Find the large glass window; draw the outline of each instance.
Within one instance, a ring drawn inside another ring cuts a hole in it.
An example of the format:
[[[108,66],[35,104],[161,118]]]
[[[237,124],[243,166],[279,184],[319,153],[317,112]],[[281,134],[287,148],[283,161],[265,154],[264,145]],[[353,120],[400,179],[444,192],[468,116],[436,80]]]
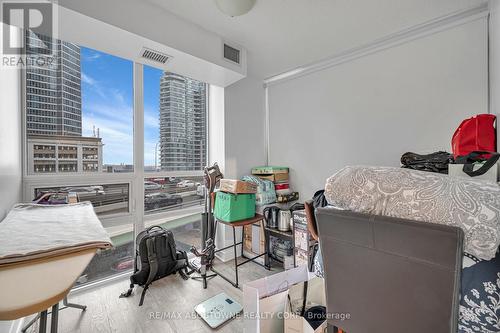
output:
[[[204,191],[202,170],[207,160],[207,84],[181,75],[143,65],[144,111],[144,129],[134,129],[134,65],[132,61],[79,45],[28,33],[26,37],[27,54],[34,58],[45,57],[47,61],[27,63],[25,74],[26,168],[25,189],[26,200],[45,200],[47,204],[61,203],[67,195],[82,201],[90,201],[112,240],[114,247],[96,255],[77,283],[87,283],[121,272],[129,271],[133,265],[134,241],[134,222],[139,229],[155,224],[160,224],[175,232],[179,247],[188,250],[191,245],[199,245],[200,211],[204,202]],[[144,134],[144,166],[134,165],[134,136]],[[144,216],[137,216],[137,210],[132,210],[129,203],[144,196]],[[134,173],[134,168],[144,168],[143,186],[132,186],[139,172]],[[178,218],[167,223],[166,216]]]
[[[110,235],[114,245],[112,249],[98,252],[76,284],[91,282],[121,272],[130,270],[133,264],[134,232],[132,213],[129,206],[132,194],[131,189],[133,167],[133,89],[134,85],[133,62],[119,57],[68,42],[35,35],[28,31],[26,37],[27,54],[35,60],[27,63],[25,74],[27,179],[25,183],[30,190],[27,199],[46,204],[62,204],[69,197],[91,202],[97,215]],[[116,176],[110,177],[109,173],[125,173],[116,181]],[[41,58],[45,61],[35,61]]]
[[[128,212],[129,206],[129,184],[125,183],[119,184],[92,184],[52,187],[36,187],[33,192],[34,201],[43,204],[58,204],[65,203],[68,193],[74,194],[80,202],[85,201],[91,202],[96,213],[103,223],[110,235],[113,244],[112,248],[105,251],[99,251],[94,257],[86,269],[78,279],[75,285],[79,285],[106,278],[115,274],[128,271],[133,268],[134,239],[133,230],[134,232],[133,224],[129,221],[120,219],[108,220],[101,219],[109,215]]]
[[[203,184],[203,176],[185,176],[181,177],[151,177],[145,178],[144,185],[145,193],[144,206],[146,214],[163,212],[186,208],[199,207],[204,204],[203,197],[204,199],[205,188]]]
[[[73,194],[79,202],[87,201],[91,202],[97,215],[102,216],[120,213],[127,213],[129,210],[129,186],[126,182],[121,184],[92,184],[50,187],[37,187],[34,191],[34,200],[41,201],[42,204],[58,204],[64,202],[64,196],[69,193]],[[62,199],[58,198],[63,195]]]
[[[64,174],[110,172],[133,172],[133,62],[101,52],[55,39],[35,35],[28,31],[26,39],[27,53],[33,57],[48,57],[49,61],[37,61],[29,62],[26,68],[26,121],[28,174]],[[40,39],[49,47],[51,54],[39,47]]]
[[[203,183],[202,169],[207,165],[207,84],[181,75],[144,65],[143,75],[144,99],[144,170],[146,176],[144,180],[144,212],[153,219],[154,223],[159,223],[154,214],[176,211],[180,213],[184,213],[182,218],[167,223],[163,225],[175,233],[177,246],[187,251],[192,245],[200,246],[200,215],[195,213],[200,211],[204,203],[205,189]]]
[[[191,171],[201,171],[206,164],[207,154],[207,105],[206,100],[208,84],[183,76],[144,65],[144,98],[145,146],[144,167],[146,172]]]

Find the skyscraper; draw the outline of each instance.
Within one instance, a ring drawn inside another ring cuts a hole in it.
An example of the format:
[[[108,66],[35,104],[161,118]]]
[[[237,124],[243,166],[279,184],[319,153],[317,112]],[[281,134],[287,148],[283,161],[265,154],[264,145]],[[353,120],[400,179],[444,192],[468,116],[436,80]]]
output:
[[[26,101],[27,135],[61,135],[82,136],[81,87],[80,49],[77,45],[44,36],[36,36],[28,30],[26,38],[27,56],[39,60],[30,62],[26,69]]]
[[[206,84],[183,76],[168,72],[165,72],[162,76],[160,82],[160,133],[161,169],[168,171],[191,170],[201,170],[206,164],[206,116]]]
[[[37,36],[28,30],[26,37],[26,55],[32,60],[27,60],[26,73],[26,121],[29,164],[28,169],[30,173],[58,173],[97,172],[102,171],[102,139],[97,137],[82,137],[81,73],[80,60],[80,46],[44,36]]]

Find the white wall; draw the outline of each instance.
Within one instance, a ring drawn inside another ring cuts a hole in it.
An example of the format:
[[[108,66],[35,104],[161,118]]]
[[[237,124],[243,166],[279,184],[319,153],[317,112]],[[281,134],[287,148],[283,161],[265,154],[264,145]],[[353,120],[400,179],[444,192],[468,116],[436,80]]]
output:
[[[307,75],[269,86],[270,128],[270,164],[287,165],[291,168],[291,181],[294,189],[300,191],[303,199],[311,197],[314,191],[323,187],[326,178],[345,165],[354,164],[399,166],[399,158],[406,150],[423,153],[441,150],[450,151],[450,141],[454,130],[463,118],[475,114],[488,112],[487,20],[484,18],[434,34]]]
[[[249,76],[225,88],[225,149],[226,163],[225,167],[226,177],[231,178],[238,178],[249,173],[253,166],[263,165],[266,163],[265,122],[264,93],[263,81]]]
[[[222,94],[224,98],[223,117],[218,113],[210,115],[210,147],[209,154],[211,163],[220,162],[225,178],[239,178],[250,173],[251,167],[265,164],[266,160],[264,98],[263,81],[252,77],[248,77],[225,88]],[[222,248],[233,244],[232,228],[219,224],[217,235],[217,247]],[[226,261],[234,257],[233,250],[229,249],[216,254],[221,260]],[[210,104],[211,114],[214,110],[220,110],[221,106],[212,100]],[[237,228],[236,242],[241,242],[241,228]],[[213,93],[220,96],[221,92],[211,87],[211,98]],[[212,122],[218,121],[222,127]],[[237,252],[240,253],[240,247]]]
[[[138,35],[206,61],[242,74],[246,76],[246,56],[244,50],[242,55],[243,67],[233,64],[223,59],[222,54],[222,38],[216,34],[207,30],[196,24],[181,18],[166,10],[147,1],[127,0],[88,0],[84,1],[78,0],[59,0],[59,5],[76,11]],[[100,37],[94,34],[94,38]]]
[[[490,14],[489,39],[489,48],[490,54],[489,58],[490,80],[490,112],[500,117],[500,1],[496,0],[489,0]],[[500,140],[500,124],[497,120],[497,141]],[[497,151],[500,151],[500,144],[497,143]]]
[[[0,220],[3,219],[8,211],[14,203],[21,201],[22,175],[21,122],[20,69],[6,68],[0,66],[0,90],[1,94],[0,103],[0,200]],[[2,30],[5,26],[0,23],[0,36],[2,36]],[[4,57],[2,53],[2,45],[0,45],[0,56]]]

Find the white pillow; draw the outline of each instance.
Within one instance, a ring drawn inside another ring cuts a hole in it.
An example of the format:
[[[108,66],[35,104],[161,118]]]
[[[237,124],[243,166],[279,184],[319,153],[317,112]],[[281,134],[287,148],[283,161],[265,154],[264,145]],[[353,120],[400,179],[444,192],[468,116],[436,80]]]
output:
[[[338,208],[359,212],[455,226],[462,228],[465,234],[465,251],[483,260],[493,259],[500,244],[500,186],[493,182],[452,177],[443,174],[388,167],[373,167],[349,166],[342,169],[327,180],[325,188],[325,196],[329,204]]]

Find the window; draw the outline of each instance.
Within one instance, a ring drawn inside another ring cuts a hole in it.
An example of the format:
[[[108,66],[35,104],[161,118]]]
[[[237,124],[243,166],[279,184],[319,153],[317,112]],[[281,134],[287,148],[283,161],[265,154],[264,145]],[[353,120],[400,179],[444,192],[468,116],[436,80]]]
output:
[[[41,36],[43,40],[53,47],[53,61],[49,64],[40,65],[36,62],[29,63],[26,69],[26,126],[28,150],[28,174],[54,174],[112,172],[133,172],[133,62],[81,46]],[[47,56],[45,52],[31,47],[39,44],[38,36],[28,32],[26,42],[29,54],[33,56]]]
[[[205,191],[202,171],[207,163],[207,84],[199,81],[170,72],[143,65],[144,109],[144,170],[145,174],[144,185],[144,212],[151,221],[146,223],[158,223],[157,214],[176,212],[183,213],[183,218],[164,225],[175,233],[177,246],[187,251],[193,245],[200,246],[200,217],[199,212],[204,204]]]
[[[92,184],[50,187],[37,187],[34,191],[34,198],[36,199],[51,193],[66,193],[68,192],[76,194],[80,202],[87,201],[91,202],[97,215],[101,217],[102,216],[119,213],[126,213],[129,209],[129,186],[126,182],[119,184]]]
[[[199,245],[200,212],[203,204],[204,192],[202,171],[207,159],[207,84],[173,73],[142,65],[96,50],[63,41],[41,37],[43,44],[30,31],[26,38],[28,54],[35,57],[53,57],[53,61],[40,64],[32,61],[25,69],[26,176],[24,180],[24,196],[27,201],[46,196],[55,202],[64,197],[60,192],[76,194],[80,201],[90,201],[113,242],[114,248],[97,253],[77,284],[90,282],[133,269],[134,232],[157,223],[175,231],[179,248],[187,250],[193,245]],[[144,129],[134,129],[134,88],[142,84],[144,89]],[[134,165],[134,136],[144,135],[144,165]],[[140,202],[144,197],[144,216],[138,216],[140,209],[132,209],[130,202]],[[31,46],[44,44],[52,47],[52,53]],[[133,75],[134,68],[144,71],[143,79]],[[145,177],[138,185],[135,177]]]
[[[150,214],[195,207],[199,207],[204,204],[204,200],[205,188],[203,184],[203,176],[184,176],[182,177],[149,177],[144,179],[144,188],[145,192],[144,205],[145,214]]]
[[[37,36],[28,31],[26,38],[27,53],[34,57],[50,57],[50,62],[28,62],[25,72],[26,161],[25,200],[41,199],[53,203],[61,203],[65,196],[57,193],[75,193],[80,201],[90,201],[104,226],[110,235],[114,245],[112,249],[98,252],[76,284],[91,282],[132,268],[134,240],[134,219],[129,206],[133,176],[133,62],[95,50],[63,41]],[[33,46],[41,44],[39,38],[53,50],[39,49]],[[110,173],[118,174],[120,178],[110,177]]]
[[[148,172],[154,171],[158,172],[181,171],[200,171],[206,166],[207,156],[207,105],[206,100],[208,84],[183,76],[144,65],[144,90],[145,154],[144,159],[145,163],[144,170]]]

